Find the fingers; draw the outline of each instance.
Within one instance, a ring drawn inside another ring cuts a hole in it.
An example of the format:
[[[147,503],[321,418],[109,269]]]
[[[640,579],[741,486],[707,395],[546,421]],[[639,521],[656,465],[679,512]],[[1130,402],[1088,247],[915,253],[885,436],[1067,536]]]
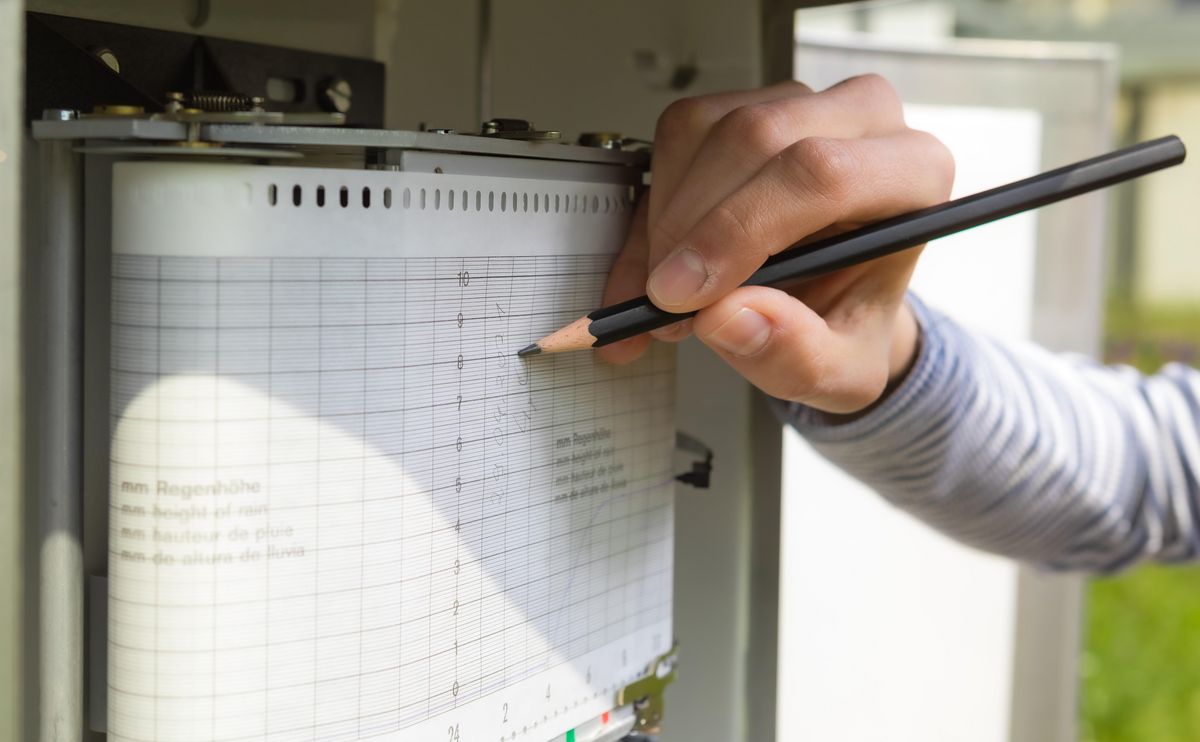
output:
[[[864,75],[817,94],[798,84],[687,99],[671,106],[659,120],[653,164],[654,185],[637,209],[631,235],[615,264],[603,299],[606,305],[648,292],[657,305],[674,312],[701,310],[695,318],[653,332],[659,340],[675,341],[695,333],[758,386],[777,396],[804,401],[834,412],[853,411],[875,400],[889,375],[890,349],[896,347],[898,308],[919,250],[912,250],[824,276],[786,293],[768,288],[737,288],[769,256],[796,243],[946,200],[954,168],[948,151],[930,136],[907,129],[896,92],[881,78]],[[651,340],[644,335],[598,350],[604,359],[621,364],[639,357]]]
[[[748,181],[770,160],[799,140],[811,137],[848,139],[889,134],[904,129],[901,103],[888,83],[877,76],[869,75],[850,79],[817,94],[791,95],[742,104],[711,126],[704,140],[691,158],[684,173],[672,176],[658,195],[665,201],[660,210],[652,209],[650,215],[650,268],[656,267],[701,217]],[[656,170],[655,185],[662,185]]]
[[[803,303],[781,291],[764,287],[743,287],[701,311],[695,318],[695,332],[698,338],[725,359],[737,371],[768,394],[839,414],[855,413],[873,403],[882,394],[888,379],[890,339],[896,312],[896,304],[875,304],[860,308],[853,326],[836,329]]]
[[[736,288],[771,255],[830,225],[849,222],[870,222],[940,202],[947,198],[953,177],[953,161],[945,147],[929,134],[908,130],[896,134],[864,139],[805,138],[790,146],[765,165],[755,177],[709,211],[682,238],[669,256],[650,273],[646,292],[659,307],[676,312],[700,309]]]
[[[615,260],[610,272],[602,300],[602,307],[643,295],[646,279],[648,246],[646,225],[649,199],[645,194],[637,204],[623,248]],[[650,342],[649,335],[641,335],[599,348],[597,352],[602,359],[610,363],[621,364],[632,362],[641,356]]]
[[[919,246],[829,274],[785,288],[786,292],[822,316],[832,328],[853,324],[858,304],[901,303],[923,247]]]
[[[788,81],[760,89],[736,91],[682,99],[673,103],[663,112],[658,121],[655,134],[655,145],[652,161],[654,186],[649,195],[649,222],[654,223],[671,194],[675,192],[680,180],[713,126],[725,116],[739,107],[786,97],[811,94],[811,89],[799,82]]]
[[[691,335],[693,327],[692,319],[689,318],[684,320],[650,332],[651,336],[658,340],[666,342],[679,342],[685,339]]]

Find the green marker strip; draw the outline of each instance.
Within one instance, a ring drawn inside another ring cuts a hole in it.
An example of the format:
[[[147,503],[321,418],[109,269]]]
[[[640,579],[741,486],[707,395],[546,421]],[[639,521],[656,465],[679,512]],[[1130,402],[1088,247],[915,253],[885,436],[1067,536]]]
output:
[[[565,742],[575,742],[576,738],[575,731],[576,730],[572,729],[567,731],[566,736]]]

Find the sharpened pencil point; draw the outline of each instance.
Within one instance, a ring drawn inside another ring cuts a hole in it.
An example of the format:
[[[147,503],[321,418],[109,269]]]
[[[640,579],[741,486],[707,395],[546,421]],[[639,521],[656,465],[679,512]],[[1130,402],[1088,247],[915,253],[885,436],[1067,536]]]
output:
[[[543,350],[535,343],[529,345],[518,351],[517,355],[520,357],[530,356],[540,354]]]

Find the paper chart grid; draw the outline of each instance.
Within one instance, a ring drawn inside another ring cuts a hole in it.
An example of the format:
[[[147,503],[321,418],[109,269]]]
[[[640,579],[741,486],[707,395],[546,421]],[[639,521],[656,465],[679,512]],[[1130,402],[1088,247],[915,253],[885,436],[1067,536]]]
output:
[[[425,739],[422,725],[440,719],[440,736],[462,739],[538,739],[578,721],[671,644],[673,358],[662,349],[630,367],[607,367],[585,353],[518,361],[513,349],[596,306],[611,257],[597,255],[412,258],[226,258],[113,256],[113,425],[110,550],[110,719],[116,739]],[[545,677],[545,698],[506,697],[504,691]]]

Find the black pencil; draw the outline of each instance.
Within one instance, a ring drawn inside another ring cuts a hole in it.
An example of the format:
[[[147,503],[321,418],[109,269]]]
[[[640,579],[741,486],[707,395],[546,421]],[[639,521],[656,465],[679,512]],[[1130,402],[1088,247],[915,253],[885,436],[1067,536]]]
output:
[[[846,233],[787,249],[766,261],[743,285],[783,286],[878,258],[989,222],[1079,195],[1181,163],[1187,154],[1183,142],[1172,135],[1128,147],[979,193],[875,223]],[[521,356],[577,350],[610,344],[693,316],[697,312],[673,313],[658,308],[645,296],[596,310],[517,352]]]

